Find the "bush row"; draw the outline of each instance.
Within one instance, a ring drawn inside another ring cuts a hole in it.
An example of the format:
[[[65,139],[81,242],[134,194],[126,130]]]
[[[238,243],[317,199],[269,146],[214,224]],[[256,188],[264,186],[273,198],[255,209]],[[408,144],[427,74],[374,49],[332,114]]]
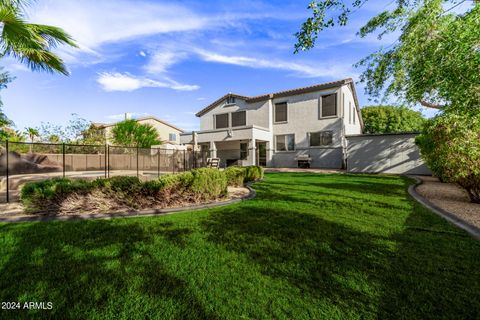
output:
[[[264,171],[262,167],[256,166],[248,166],[244,167],[236,166],[231,166],[224,171],[226,176],[228,185],[233,186],[242,186],[246,183],[263,179]]]
[[[202,168],[179,174],[163,176],[153,181],[142,182],[136,177],[114,177],[107,179],[86,180],[74,179],[55,179],[26,183],[21,191],[21,200],[27,212],[36,213],[47,212],[58,213],[76,211],[87,211],[102,212],[117,209],[136,209],[171,206],[175,204],[192,203],[214,200],[227,195],[227,185],[240,186],[247,182],[263,178],[263,168],[253,166],[251,167],[233,167],[223,171],[210,168]]]

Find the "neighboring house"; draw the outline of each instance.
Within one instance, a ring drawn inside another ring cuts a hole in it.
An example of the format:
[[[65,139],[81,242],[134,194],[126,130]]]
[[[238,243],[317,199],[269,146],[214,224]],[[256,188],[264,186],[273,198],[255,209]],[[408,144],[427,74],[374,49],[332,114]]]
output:
[[[181,134],[181,144],[195,144],[199,150],[210,151],[210,156],[220,158],[223,166],[232,164],[247,165],[255,164],[270,167],[297,167],[299,159],[306,159],[311,162],[310,166],[317,168],[344,168],[346,160],[346,135],[361,134],[363,126],[353,80],[351,78],[307,87],[250,97],[229,93],[220,98],[196,114],[200,119],[200,131]]]
[[[145,124],[149,124],[153,126],[157,131],[159,135],[161,140],[166,143],[176,144],[180,144],[180,134],[184,132],[183,130],[175,126],[153,116],[144,117],[135,119],[138,123]],[[110,144],[111,136],[111,131],[113,127],[116,123],[109,124],[95,123],[94,125],[100,129],[104,130],[107,140]],[[125,114],[125,119],[130,119],[129,113]]]

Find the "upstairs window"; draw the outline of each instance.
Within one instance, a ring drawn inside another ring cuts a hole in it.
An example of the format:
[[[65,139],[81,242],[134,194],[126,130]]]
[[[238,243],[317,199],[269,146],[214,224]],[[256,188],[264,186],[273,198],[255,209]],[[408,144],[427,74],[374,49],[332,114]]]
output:
[[[228,98],[227,96],[226,103],[227,104],[234,104],[235,102],[235,97],[231,96],[229,96]]]
[[[321,131],[319,132],[315,132],[309,133],[309,139],[310,145],[311,147],[326,146],[331,145],[333,140],[333,132],[331,131]]]
[[[276,138],[276,151],[294,151],[295,149],[295,141],[294,134],[289,134],[285,135],[277,135]]]
[[[353,118],[353,123],[355,126],[356,122],[356,111],[355,107],[352,108]]]
[[[246,111],[239,111],[237,112],[233,112],[232,115],[232,127],[245,126],[246,124]]]
[[[287,103],[285,102],[281,103],[279,103],[275,104],[274,117],[274,122],[287,122],[288,120],[287,113]]]
[[[226,114],[219,114],[215,115],[215,128],[217,129],[228,128],[229,126],[229,117],[228,113],[224,113]]]
[[[349,124],[353,123],[352,122],[352,109],[351,102],[349,102]]]
[[[321,117],[332,117],[337,116],[337,94],[335,93],[333,94],[326,95],[321,97]]]
[[[170,133],[169,136],[169,141],[174,141],[178,140],[176,138],[176,134],[174,133]]]

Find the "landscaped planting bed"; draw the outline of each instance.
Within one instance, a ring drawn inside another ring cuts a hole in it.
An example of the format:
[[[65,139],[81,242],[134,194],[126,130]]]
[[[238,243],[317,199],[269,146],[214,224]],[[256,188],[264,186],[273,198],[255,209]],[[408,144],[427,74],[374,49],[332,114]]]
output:
[[[165,216],[82,221],[0,224],[0,301],[52,301],[52,310],[0,310],[0,318],[6,319],[316,319],[480,319],[480,243],[417,203],[408,195],[407,187],[414,182],[405,177],[373,175],[286,173],[267,174],[263,182],[252,184],[258,195],[251,200],[219,208],[186,212]]]
[[[263,169],[255,166],[235,168],[236,175],[234,181],[229,178],[231,169],[220,171],[216,169],[208,168],[195,169],[188,172],[172,175],[165,175],[156,180],[143,182],[136,177],[114,177],[107,179],[86,180],[78,179],[51,179],[38,182],[32,182],[25,184],[21,191],[21,200],[26,213],[52,215],[62,214],[99,213],[130,210],[151,209],[183,206],[221,200],[227,196],[227,186],[242,186],[246,182],[257,180],[263,178]]]

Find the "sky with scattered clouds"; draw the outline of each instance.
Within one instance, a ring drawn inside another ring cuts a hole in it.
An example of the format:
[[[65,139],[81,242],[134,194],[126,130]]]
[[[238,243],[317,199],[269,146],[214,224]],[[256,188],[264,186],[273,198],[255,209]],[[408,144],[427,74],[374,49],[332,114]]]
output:
[[[305,86],[350,77],[357,80],[361,71],[351,66],[358,60],[382,46],[387,46],[396,40],[394,34],[379,41],[375,36],[359,39],[355,33],[370,17],[386,8],[386,1],[371,1],[353,14],[347,27],[333,29],[321,34],[316,47],[311,51],[293,54],[295,39],[294,34],[309,15],[307,8],[309,1],[287,0],[194,1],[62,0],[39,0],[27,9],[29,21],[62,27],[77,41],[79,49],[59,47],[57,52],[65,61],[72,75],[66,76],[34,72],[10,58],[4,58],[1,64],[17,78],[1,93],[5,112],[16,124],[19,129],[29,126],[37,126],[42,122],[65,124],[73,113],[95,122],[112,122],[122,119],[124,113],[129,112],[136,116],[154,115],[187,130],[196,130],[200,124],[194,113],[227,92],[232,92],[248,96]],[[357,88],[362,106],[370,103],[360,83]]]

